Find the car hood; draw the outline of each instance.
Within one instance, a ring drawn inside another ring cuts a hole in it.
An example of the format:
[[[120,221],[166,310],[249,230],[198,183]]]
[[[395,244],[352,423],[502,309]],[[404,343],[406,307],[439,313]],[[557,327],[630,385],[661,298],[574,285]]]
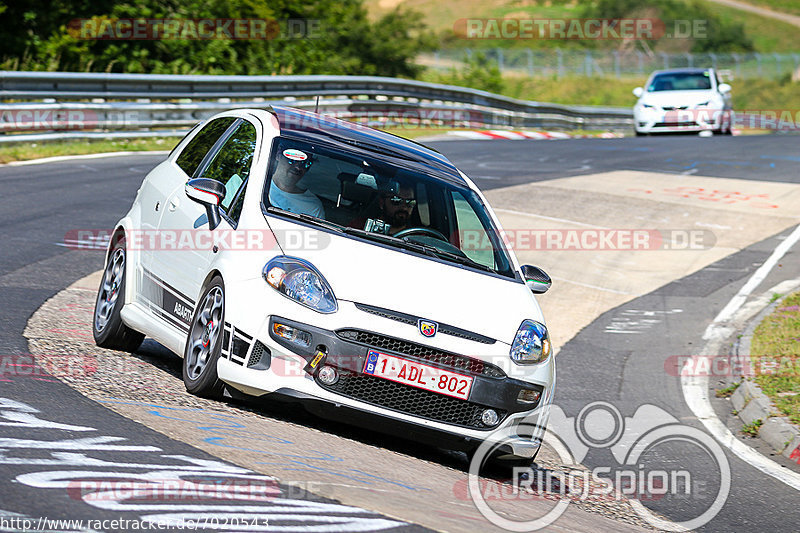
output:
[[[271,216],[269,222],[285,255],[301,258],[313,264],[329,283],[337,299],[376,306],[454,326],[510,344],[523,320],[532,319],[544,323],[542,312],[531,292],[523,282],[477,272],[455,265],[424,258],[413,253],[324,231],[308,228]],[[291,236],[299,230],[305,235],[303,245],[295,245],[301,240]]]
[[[695,106],[698,104],[711,101],[717,93],[712,90],[683,90],[681,91],[662,91],[644,94],[638,102],[641,103],[660,107],[671,106],[669,107]]]

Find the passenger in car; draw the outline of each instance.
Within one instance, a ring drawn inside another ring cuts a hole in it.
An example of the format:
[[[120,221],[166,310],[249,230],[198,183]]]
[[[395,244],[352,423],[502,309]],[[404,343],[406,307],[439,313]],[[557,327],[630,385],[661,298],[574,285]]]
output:
[[[287,149],[280,156],[270,185],[269,196],[270,205],[295,213],[307,214],[325,220],[325,212],[321,200],[314,194],[307,189],[298,186],[298,182],[302,179],[313,164],[314,158],[299,150]]]

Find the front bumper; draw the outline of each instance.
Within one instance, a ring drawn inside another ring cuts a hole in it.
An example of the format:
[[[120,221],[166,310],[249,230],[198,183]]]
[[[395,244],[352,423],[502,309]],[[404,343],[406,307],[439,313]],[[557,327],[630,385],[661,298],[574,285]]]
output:
[[[513,428],[525,421],[525,427],[530,428],[531,419],[539,429],[504,441],[503,452],[513,457],[534,458],[538,450],[546,423],[553,379],[546,383],[537,383],[511,377],[500,367],[480,359],[463,356],[373,331],[348,328],[329,330],[272,315],[249,349],[239,346],[237,359],[224,350],[218,365],[219,377],[239,390],[251,395],[274,393],[302,402],[317,414],[423,442],[455,449],[474,449],[497,430]],[[363,373],[368,350],[375,350],[416,362],[473,377],[473,384],[466,401]],[[272,325],[277,322],[309,333],[310,341],[306,347],[300,347],[275,334]],[[326,365],[335,368],[340,378],[335,384],[327,385],[319,381],[319,369]],[[535,404],[518,401],[520,390],[539,391],[539,397]],[[498,422],[490,427],[483,423],[481,415],[486,409],[493,409],[499,416]],[[321,353],[326,354],[313,368],[310,363]],[[553,365],[552,359],[544,364]]]
[[[524,382],[507,377],[503,371],[495,365],[434,349],[419,344],[378,333],[351,328],[330,331],[275,316],[270,318],[270,335],[273,341],[300,356],[307,362],[306,369],[320,387],[330,392],[384,408],[444,423],[481,430],[495,429],[508,415],[533,410],[541,400],[544,386]],[[466,401],[363,373],[369,350],[375,350],[416,362],[471,376],[473,381],[469,396]],[[309,347],[304,350],[275,334],[271,325],[277,322],[310,333],[312,338]],[[319,379],[318,372],[323,364],[336,369],[340,379],[335,383],[327,386]],[[494,409],[500,417],[498,424],[488,426],[481,421],[481,413],[487,409]],[[534,403],[522,403],[516,400],[523,389],[539,392],[539,399]],[[320,350],[326,354],[325,359],[313,369],[308,366]]]
[[[717,109],[689,109],[676,111],[650,110],[639,110],[634,112],[634,120],[635,130],[639,133],[695,133],[703,131],[719,130],[722,126],[722,118],[723,112]]]

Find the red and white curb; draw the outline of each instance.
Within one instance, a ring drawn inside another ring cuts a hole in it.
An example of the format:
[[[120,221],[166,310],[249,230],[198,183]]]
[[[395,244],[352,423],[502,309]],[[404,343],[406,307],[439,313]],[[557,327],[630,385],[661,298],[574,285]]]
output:
[[[498,130],[474,130],[466,131],[452,130],[447,132],[448,135],[461,137],[466,139],[481,140],[499,139],[518,140],[528,139],[541,140],[566,139],[569,138],[620,138],[625,136],[623,134],[608,132],[588,135],[584,134],[578,135],[561,132],[543,131]]]

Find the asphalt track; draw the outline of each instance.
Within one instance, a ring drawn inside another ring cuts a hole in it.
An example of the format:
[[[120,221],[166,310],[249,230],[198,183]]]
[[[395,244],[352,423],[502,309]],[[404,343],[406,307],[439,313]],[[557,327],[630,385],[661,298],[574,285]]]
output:
[[[704,329],[786,233],[786,227],[758,238],[685,277],[666,279],[645,294],[605,311],[562,346],[559,356],[559,382],[556,402],[572,417],[589,402],[608,401],[628,418],[643,404],[656,405],[687,426],[700,428],[682,399],[678,380],[664,369],[668,357],[695,353]],[[78,279],[101,268],[102,256],[96,252],[69,250],[60,245],[68,229],[109,227],[127,210],[144,174],[163,157],[151,155],[79,160],[39,165],[0,168],[0,250],[0,327],[0,355],[22,356],[29,350],[22,332],[30,316],[49,298]],[[800,179],[794,170],[800,158],[796,136],[772,136],[699,139],[694,137],[549,141],[511,141],[441,142],[434,145],[448,156],[490,194],[510,186],[552,182],[568,177],[592,176],[621,169],[796,185]],[[96,404],[58,382],[18,378],[2,382],[0,395],[40,411],[40,418],[78,426],[89,423],[104,433],[160,448],[165,454],[217,460],[208,454],[147,429]],[[705,528],[714,531],[751,529],[798,530],[797,492],[728,454],[733,476],[730,495],[720,514]],[[3,486],[0,510],[32,516],[113,517],[120,513],[98,510],[64,494],[49,494],[44,505],[39,491],[10,481],[25,469],[0,459]],[[800,277],[796,251],[792,251],[762,285],[763,290],[784,279]],[[667,499],[650,503],[653,509],[676,521],[691,514],[691,506]],[[2,437],[45,438],[45,428],[6,424]],[[687,453],[688,469],[704,472],[704,458]],[[631,317],[643,311],[658,318],[632,325]],[[149,452],[133,450],[130,462],[144,461]],[[628,324],[636,333],[619,335],[620,324]],[[604,459],[588,455],[584,462],[602,464]],[[788,212],[775,229],[793,216]],[[529,208],[538,213],[535,197]],[[405,452],[412,455],[419,450],[408,448]],[[548,205],[546,210],[558,210],[559,206]]]

